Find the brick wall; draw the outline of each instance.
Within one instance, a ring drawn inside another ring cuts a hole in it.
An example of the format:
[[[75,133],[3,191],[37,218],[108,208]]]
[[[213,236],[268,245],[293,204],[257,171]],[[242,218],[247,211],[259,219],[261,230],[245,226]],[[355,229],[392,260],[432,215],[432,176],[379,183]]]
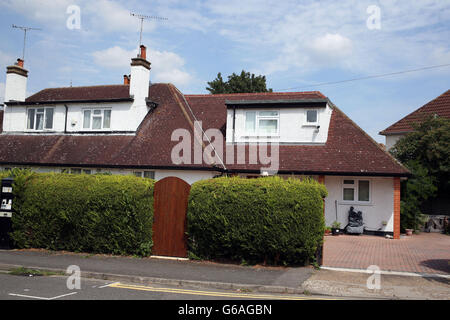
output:
[[[399,177],[395,177],[394,179],[393,177],[394,189],[394,239],[400,239],[400,179]]]

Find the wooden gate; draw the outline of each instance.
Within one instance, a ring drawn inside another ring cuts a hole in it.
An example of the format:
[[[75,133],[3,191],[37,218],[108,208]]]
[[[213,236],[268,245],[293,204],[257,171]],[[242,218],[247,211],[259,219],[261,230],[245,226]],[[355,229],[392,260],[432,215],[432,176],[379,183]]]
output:
[[[186,227],[187,223],[186,219],[188,200],[190,189],[190,185],[182,179],[175,177],[168,177],[156,182],[154,189],[154,210],[153,233],[153,245],[152,254],[160,256],[187,257],[187,250]]]

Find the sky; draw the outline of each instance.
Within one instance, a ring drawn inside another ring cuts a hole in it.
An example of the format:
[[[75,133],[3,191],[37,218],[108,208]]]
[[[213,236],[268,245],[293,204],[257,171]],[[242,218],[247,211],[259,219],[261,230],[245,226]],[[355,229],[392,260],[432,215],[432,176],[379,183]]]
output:
[[[168,19],[151,19],[144,22],[143,42],[148,48],[148,59],[151,63],[151,82],[172,82],[185,94],[206,93],[207,82],[213,80],[220,71],[224,77],[242,70],[266,76],[267,86],[275,91],[320,91],[378,142],[385,142],[378,132],[450,89],[450,66],[435,68],[389,76],[329,85],[322,84],[439,65],[450,64],[450,0],[371,0],[311,1],[289,0],[210,0],[206,1],[156,0],[143,1],[95,0],[0,0],[0,70],[0,101],[3,100],[7,65],[12,65],[23,53],[23,31],[11,27],[12,24],[43,29],[28,32],[24,67],[29,71],[27,94],[31,95],[45,88],[54,87],[118,84],[123,83],[123,74],[130,74],[130,60],[138,52],[140,21],[129,12],[161,17]]]

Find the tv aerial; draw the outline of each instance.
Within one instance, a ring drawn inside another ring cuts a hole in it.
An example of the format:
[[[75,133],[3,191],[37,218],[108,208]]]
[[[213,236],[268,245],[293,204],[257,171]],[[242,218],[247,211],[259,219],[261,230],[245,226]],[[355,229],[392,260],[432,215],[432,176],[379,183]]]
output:
[[[18,26],[13,24],[12,27],[12,28],[19,29],[23,31],[24,31],[24,36],[23,49],[22,60],[25,60],[25,56],[26,40],[27,32],[30,31],[34,30],[35,31],[39,30],[39,31],[43,29],[37,28],[28,27],[22,26]]]
[[[130,13],[130,15],[137,18],[141,20],[140,29],[140,35],[139,46],[143,45],[142,44],[142,40],[143,26],[144,20],[168,20],[168,18],[156,16],[151,16],[138,14],[134,13]]]

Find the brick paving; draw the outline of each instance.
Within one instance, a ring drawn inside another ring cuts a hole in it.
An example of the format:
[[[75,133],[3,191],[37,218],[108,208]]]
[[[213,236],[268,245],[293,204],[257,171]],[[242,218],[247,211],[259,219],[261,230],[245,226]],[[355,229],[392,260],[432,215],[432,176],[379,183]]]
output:
[[[408,237],[402,236],[400,240],[387,239],[383,237],[363,235],[351,235],[329,236],[325,236],[324,255],[323,266],[358,269],[365,269],[371,265],[377,265],[382,271],[397,271],[421,273],[444,274],[450,274],[450,236],[436,233],[423,233]]]

